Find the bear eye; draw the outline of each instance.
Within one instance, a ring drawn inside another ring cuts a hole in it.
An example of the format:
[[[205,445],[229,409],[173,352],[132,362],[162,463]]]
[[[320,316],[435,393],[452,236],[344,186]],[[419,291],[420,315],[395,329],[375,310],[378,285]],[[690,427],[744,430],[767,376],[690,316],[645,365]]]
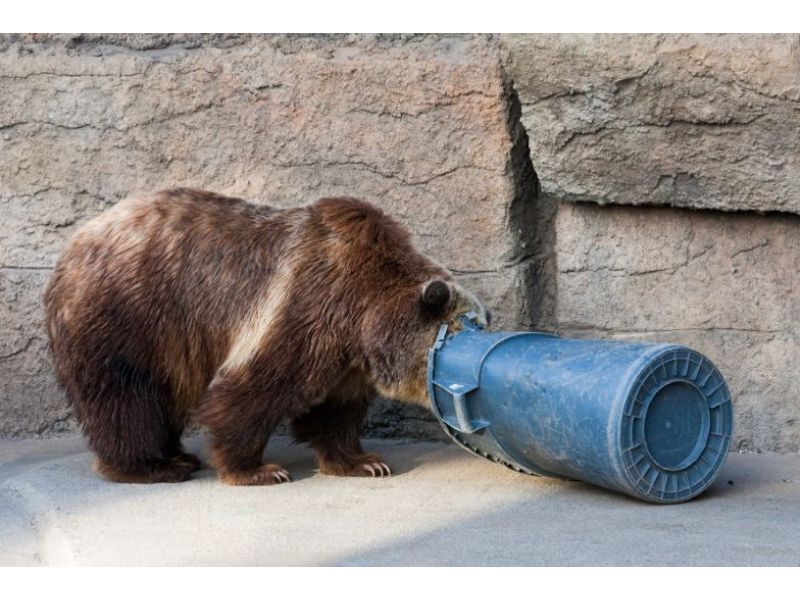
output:
[[[450,300],[450,288],[444,281],[438,280],[432,280],[425,285],[422,294],[422,300],[423,304],[431,308],[440,308],[446,305]]]

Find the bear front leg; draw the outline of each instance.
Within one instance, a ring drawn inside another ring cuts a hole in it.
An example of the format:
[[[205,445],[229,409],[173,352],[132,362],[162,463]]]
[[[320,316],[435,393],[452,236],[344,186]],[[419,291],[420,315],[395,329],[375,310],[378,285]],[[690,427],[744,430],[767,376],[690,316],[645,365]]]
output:
[[[209,429],[211,440],[211,464],[217,468],[220,480],[229,485],[269,485],[291,481],[289,473],[277,464],[264,464],[262,456],[270,435],[286,412],[287,404],[280,392],[270,395],[270,388],[261,377],[254,376],[251,371],[238,373],[218,374],[208,390],[203,404],[198,414],[198,421]]]
[[[292,429],[297,440],[311,445],[317,453],[320,473],[338,476],[380,477],[391,475],[391,470],[378,454],[366,453],[360,443],[359,437],[369,404],[362,398],[342,398],[335,395],[329,397],[322,403],[311,408],[308,412],[293,420]]]

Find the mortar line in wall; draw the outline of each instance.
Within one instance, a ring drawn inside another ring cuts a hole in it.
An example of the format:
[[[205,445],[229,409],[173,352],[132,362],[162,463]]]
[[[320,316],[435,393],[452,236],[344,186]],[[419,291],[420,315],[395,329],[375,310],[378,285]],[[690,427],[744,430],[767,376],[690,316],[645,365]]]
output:
[[[53,270],[55,266],[41,266],[37,265],[31,266],[6,265],[0,265],[0,270]]]
[[[612,328],[585,324],[565,323],[561,323],[560,329],[572,331],[596,331],[614,334],[665,333],[676,332],[674,333],[687,332],[721,332],[744,333],[755,333],[768,334],[783,333],[787,330],[779,329],[762,329],[746,328],[724,327],[701,327],[669,328],[635,329]]]
[[[746,208],[740,209],[733,209],[709,207],[703,207],[681,206],[669,204],[650,202],[631,203],[611,202],[605,200],[574,196],[568,193],[544,192],[554,198],[557,198],[560,203],[569,203],[581,206],[592,206],[607,210],[624,209],[643,209],[667,211],[677,211],[683,213],[703,215],[716,215],[728,218],[745,218],[758,217],[780,219],[791,221],[796,220],[800,221],[800,213],[790,211],[768,210],[764,211]]]

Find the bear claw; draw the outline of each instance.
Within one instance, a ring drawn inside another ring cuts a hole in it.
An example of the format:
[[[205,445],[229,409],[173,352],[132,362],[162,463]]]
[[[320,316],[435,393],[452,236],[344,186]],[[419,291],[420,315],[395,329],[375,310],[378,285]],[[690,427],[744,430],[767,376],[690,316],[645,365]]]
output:
[[[281,468],[272,472],[272,476],[276,479],[276,481],[280,483],[285,482],[290,482],[291,478],[288,472]]]
[[[369,473],[373,477],[382,477],[391,475],[391,469],[385,463],[381,462],[373,462],[369,463],[364,463],[360,466]]]

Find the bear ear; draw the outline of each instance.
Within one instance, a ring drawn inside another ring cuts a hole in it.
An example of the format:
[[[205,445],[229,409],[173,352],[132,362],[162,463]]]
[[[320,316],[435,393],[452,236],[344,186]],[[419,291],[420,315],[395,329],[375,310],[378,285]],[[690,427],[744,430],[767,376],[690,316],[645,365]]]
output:
[[[446,305],[450,300],[450,288],[443,280],[432,280],[425,284],[423,289],[421,298],[424,305],[433,308],[440,308]]]

